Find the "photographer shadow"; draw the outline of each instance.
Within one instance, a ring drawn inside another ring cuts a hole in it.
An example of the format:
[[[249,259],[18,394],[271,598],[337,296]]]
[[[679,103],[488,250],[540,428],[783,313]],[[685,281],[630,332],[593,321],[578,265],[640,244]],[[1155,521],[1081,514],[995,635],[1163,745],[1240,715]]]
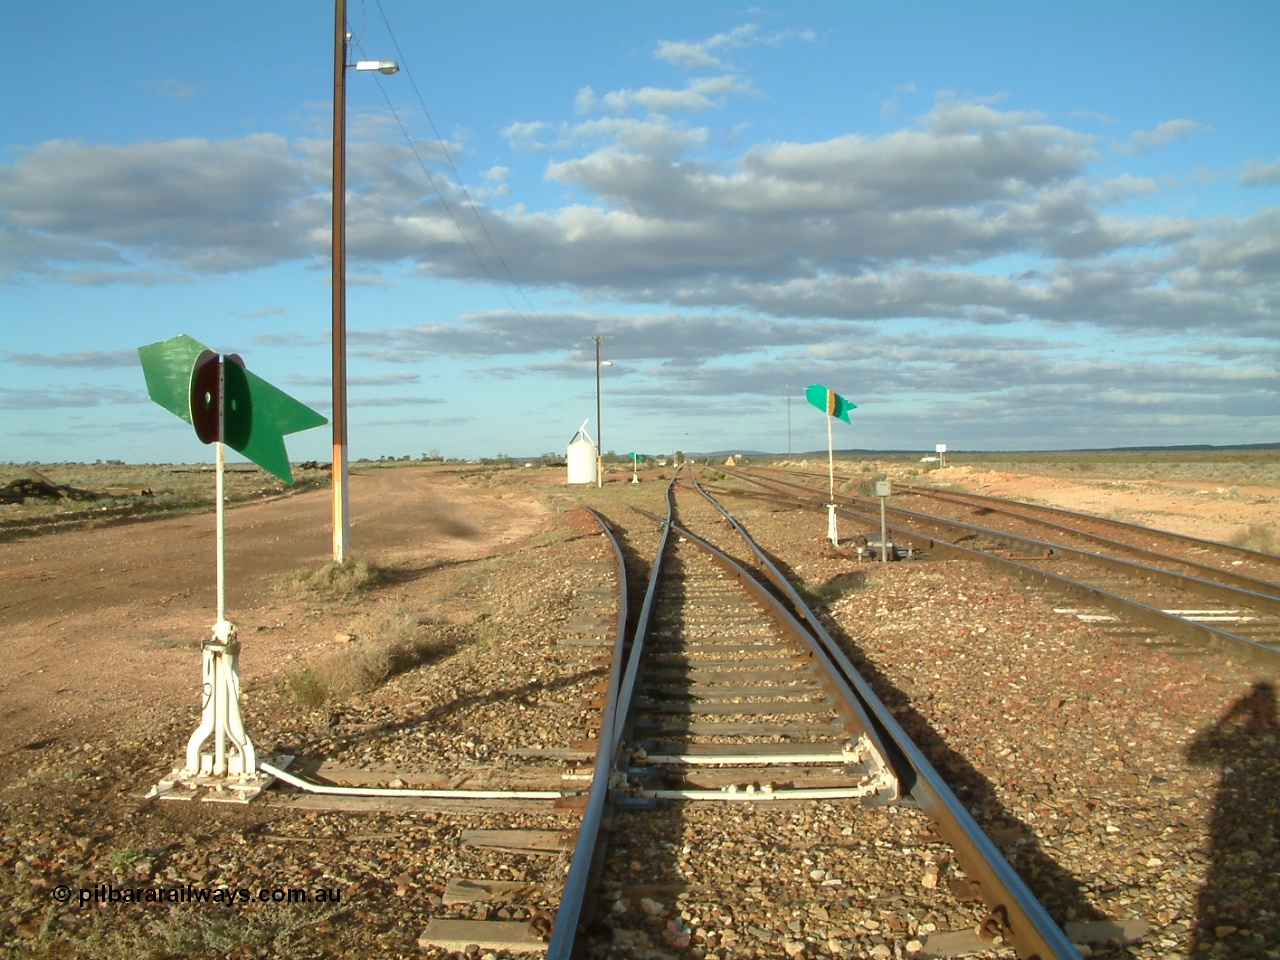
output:
[[[1186,757],[1191,764],[1221,766],[1221,775],[1210,826],[1209,866],[1198,899],[1191,947],[1197,958],[1236,958],[1273,956],[1280,945],[1280,785],[1280,731],[1275,690],[1270,682],[1257,682],[1250,693],[1238,699],[1216,723],[1199,734],[1187,748]]]

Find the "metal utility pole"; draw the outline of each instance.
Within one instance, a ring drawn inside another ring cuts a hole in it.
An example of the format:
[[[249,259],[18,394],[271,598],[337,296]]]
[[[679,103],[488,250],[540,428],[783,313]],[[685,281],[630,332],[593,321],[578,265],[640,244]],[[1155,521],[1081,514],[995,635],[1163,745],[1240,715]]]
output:
[[[596,381],[596,393],[597,431],[596,435],[597,449],[597,487],[602,489],[602,477],[603,451],[601,413],[601,388],[600,371],[602,363],[601,358],[601,340],[613,339],[611,336],[594,335],[582,338],[594,341],[595,345]]]

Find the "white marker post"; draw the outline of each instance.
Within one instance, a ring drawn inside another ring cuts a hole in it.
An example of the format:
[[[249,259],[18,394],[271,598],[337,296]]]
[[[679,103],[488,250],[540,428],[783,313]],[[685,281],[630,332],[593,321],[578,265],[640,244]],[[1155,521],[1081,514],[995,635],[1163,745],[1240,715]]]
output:
[[[228,778],[227,785],[240,789],[249,785],[246,781],[266,780],[257,771],[256,750],[245,730],[239,706],[240,686],[238,667],[239,643],[235,626],[226,619],[225,608],[225,443],[216,442],[217,618],[212,631],[212,639],[202,642],[203,704],[201,723],[187,743],[185,775],[209,778]],[[201,753],[201,747],[212,734],[214,740],[213,753]],[[228,753],[228,740],[232,749]]]

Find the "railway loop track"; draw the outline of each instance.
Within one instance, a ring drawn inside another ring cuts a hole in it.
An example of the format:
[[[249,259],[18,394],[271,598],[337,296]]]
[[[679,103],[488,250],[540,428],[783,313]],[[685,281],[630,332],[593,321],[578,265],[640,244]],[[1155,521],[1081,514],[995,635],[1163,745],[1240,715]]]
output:
[[[1208,650],[1280,677],[1280,557],[1065,511],[967,494],[940,493],[909,484],[885,506],[891,532],[898,542],[912,543],[918,551],[968,555],[1076,601],[1058,607],[1059,612],[1095,622],[1110,622],[1137,644],[1155,645],[1193,655]],[[830,498],[825,474],[721,467],[725,475],[755,484],[761,495],[822,510]],[[875,498],[843,492],[857,481],[844,477],[834,498],[839,513],[878,530],[879,506]],[[902,501],[927,510],[896,505]]]

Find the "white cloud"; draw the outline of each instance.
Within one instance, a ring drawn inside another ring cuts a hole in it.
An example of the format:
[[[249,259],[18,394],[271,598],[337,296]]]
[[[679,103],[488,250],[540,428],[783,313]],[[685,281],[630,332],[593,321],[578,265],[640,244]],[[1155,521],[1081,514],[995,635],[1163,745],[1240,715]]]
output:
[[[132,349],[122,349],[113,351],[86,350],[57,354],[38,354],[7,351],[0,352],[0,356],[6,362],[22,366],[52,367],[86,369],[106,369],[124,367],[136,367],[140,363],[137,351]]]
[[[1280,157],[1269,162],[1265,162],[1252,158],[1245,162],[1240,172],[1239,181],[1242,185],[1251,186],[1280,182]]]
[[[733,76],[726,75],[692,79],[681,89],[648,87],[635,90],[626,89],[610,92],[603,97],[601,102],[606,109],[614,113],[625,113],[635,106],[640,106],[651,113],[662,114],[679,110],[698,111],[710,109],[722,105],[725,98],[732,95],[753,93],[751,86]]]
[[[488,282],[498,250],[520,284],[567,289],[579,297],[706,311],[744,311],[775,321],[877,322],[913,318],[986,325],[1026,322],[1167,333],[1213,328],[1221,335],[1255,337],[1274,331],[1280,263],[1278,212],[1206,221],[1174,216],[1124,216],[1121,206],[1132,198],[1157,195],[1158,181],[1123,173],[1101,181],[1090,177],[1097,153],[1093,136],[1045,121],[1040,113],[945,97],[915,123],[876,137],[852,132],[819,141],[769,141],[709,160],[714,130],[681,125],[666,117],[603,116],[555,127],[542,121],[507,126],[509,138],[551,142],[570,155],[546,165],[545,179],[572,189],[574,199],[538,209],[489,207],[484,194],[473,193],[487,238],[464,216],[465,240],[402,146],[378,142],[356,143],[361,171],[348,230],[352,282],[394,283],[396,264],[409,262],[420,276]],[[74,282],[155,282],[246,270],[289,261],[324,264],[328,239],[327,153],[318,142],[263,136],[220,141],[186,140],[105,148],[64,140],[37,145],[0,170],[0,246],[9,278],[55,275]],[[437,180],[456,216],[466,201],[446,178]],[[496,163],[480,176],[501,184],[511,171]],[[665,340],[681,356],[693,348],[676,336]],[[741,90],[724,78],[704,90]]]
[[[1159,123],[1153,130],[1133,132],[1127,142],[1117,147],[1120,152],[1133,154],[1144,153],[1196,132],[1213,129],[1207,125],[1190,119],[1175,119]]]
[[[198,92],[197,88],[193,85],[173,79],[167,79],[149,84],[151,88],[162,96],[179,102],[191,99]]]
[[[716,50],[729,50],[743,47],[758,41],[758,27],[753,24],[745,24],[727,32],[718,34],[699,42],[660,41],[655,52],[656,57],[686,68],[699,69],[722,69],[724,65],[720,59],[710,52]]]
[[[655,54],[658,58],[689,69],[720,69],[724,66],[719,59],[710,54],[706,44],[670,41],[660,41]]]
[[[758,24],[744,24],[730,31],[717,34],[703,41],[659,41],[654,54],[657,58],[687,69],[726,69],[723,60],[711,52],[746,48],[758,44],[774,47],[791,40],[814,41],[818,35],[811,29],[778,31],[770,34],[761,34]]]
[[[302,161],[282,137],[265,134],[225,141],[191,139],[113,146],[91,145],[76,141],[48,141],[28,151],[0,172],[0,226],[27,245],[60,248],[63,263],[101,262],[121,269],[146,260],[161,270],[212,273],[231,272],[308,255],[305,238],[312,223],[305,202],[313,191]]]

